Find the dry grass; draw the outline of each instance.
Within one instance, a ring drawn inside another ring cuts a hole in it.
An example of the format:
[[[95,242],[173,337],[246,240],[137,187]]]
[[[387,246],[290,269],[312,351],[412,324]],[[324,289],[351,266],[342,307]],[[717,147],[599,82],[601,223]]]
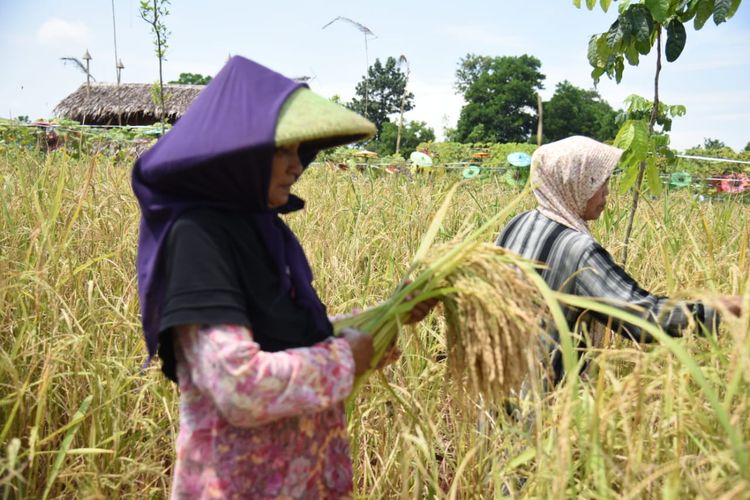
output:
[[[387,371],[388,390],[375,377],[363,389],[350,418],[357,491],[362,498],[499,497],[508,494],[524,497],[667,498],[750,498],[750,471],[742,465],[750,450],[750,344],[747,316],[726,326],[719,338],[688,337],[671,345],[643,347],[610,338],[606,350],[591,355],[593,370],[586,379],[541,398],[538,393],[526,402],[531,419],[510,420],[490,405],[454,405],[459,390],[447,379],[445,319],[436,313],[418,326],[413,335],[403,335],[403,360]],[[153,367],[143,372],[144,349],[140,334],[134,269],[138,211],[129,187],[129,167],[94,158],[80,161],[54,155],[44,158],[8,149],[0,151],[0,490],[4,498],[137,497],[160,498],[167,496],[177,414],[177,392]],[[389,296],[406,271],[451,179],[374,177],[315,169],[304,176],[298,190],[308,201],[308,209],[289,218],[316,270],[316,286],[333,313],[373,304]],[[697,203],[683,193],[647,201],[640,212],[628,268],[645,286],[659,293],[709,292],[744,293],[748,267],[748,210],[740,203]],[[459,191],[436,239],[445,241],[499,212],[513,195],[498,182],[484,180]],[[593,231],[617,255],[622,236],[628,197],[614,196],[609,210]]]

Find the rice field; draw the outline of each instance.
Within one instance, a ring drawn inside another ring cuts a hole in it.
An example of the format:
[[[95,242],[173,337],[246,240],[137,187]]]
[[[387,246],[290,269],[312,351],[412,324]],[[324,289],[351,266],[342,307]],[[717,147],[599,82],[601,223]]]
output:
[[[448,379],[445,316],[440,309],[400,336],[403,357],[380,376],[371,376],[349,411],[356,493],[359,498],[750,498],[750,340],[747,307],[742,319],[725,322],[718,338],[689,337],[660,346],[640,346],[607,336],[605,349],[590,354],[591,367],[586,375],[545,396],[536,390],[513,419],[501,407],[475,398],[467,402],[463,388]],[[178,415],[176,390],[154,366],[144,369],[145,351],[140,331],[135,273],[138,208],[129,186],[130,165],[98,157],[74,159],[55,153],[46,157],[15,149],[0,150],[0,491],[3,498],[167,498]],[[305,248],[315,272],[317,288],[332,314],[372,305],[390,296],[406,271],[434,215],[456,177],[363,174],[316,167],[305,173],[296,191],[307,200],[307,209],[288,218]],[[700,202],[681,190],[641,202],[627,269],[647,288],[657,293],[706,297],[719,293],[745,294],[749,265],[749,208],[738,201]],[[474,180],[459,187],[436,239],[445,243],[469,227],[478,227],[504,208],[517,194],[496,177]],[[630,196],[614,194],[594,233],[617,258],[621,251]],[[529,196],[516,211],[534,206]],[[502,223],[485,238],[492,242]]]

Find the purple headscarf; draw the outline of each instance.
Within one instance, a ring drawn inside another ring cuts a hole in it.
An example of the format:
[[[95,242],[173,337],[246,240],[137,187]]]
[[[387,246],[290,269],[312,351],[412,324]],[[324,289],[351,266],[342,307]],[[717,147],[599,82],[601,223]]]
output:
[[[268,208],[268,190],[275,147],[274,139],[279,112],[286,99],[296,90],[303,85],[245,58],[234,56],[198,96],[173,128],[136,162],[132,177],[132,186],[142,211],[137,261],[137,270],[143,329],[150,359],[156,353],[164,289],[165,268],[162,257],[162,251],[171,227],[181,214],[190,209],[206,207],[245,212],[251,217],[260,239],[274,261],[282,281],[282,293],[295,288],[295,301],[312,313],[316,326],[323,331],[332,330],[324,308],[311,284],[312,273],[303,251],[295,236],[278,215],[303,208],[304,202],[293,195],[285,206],[272,210]],[[305,167],[313,159],[315,152],[301,150],[301,159]]]

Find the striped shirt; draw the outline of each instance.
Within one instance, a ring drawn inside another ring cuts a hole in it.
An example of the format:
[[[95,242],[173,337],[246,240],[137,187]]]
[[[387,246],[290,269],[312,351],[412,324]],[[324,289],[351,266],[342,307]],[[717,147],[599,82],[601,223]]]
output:
[[[589,235],[577,231],[544,216],[535,209],[518,215],[505,227],[495,243],[530,260],[546,265],[540,273],[550,288],[571,294],[601,299],[609,304],[639,315],[657,324],[670,336],[678,336],[694,321],[701,323],[711,332],[718,327],[719,317],[715,310],[699,302],[673,301],[667,297],[654,295],[640,287],[636,281],[615,263],[611,255]],[[610,318],[596,313],[589,313],[582,319],[580,310],[568,307],[563,310],[571,330],[581,319],[589,324],[589,333],[592,320],[606,325]],[[654,342],[652,336],[631,324],[620,324],[615,322],[612,327],[620,334],[632,340],[644,342]],[[556,383],[562,378],[562,358],[556,348],[552,360]],[[555,341],[560,339],[554,330],[551,334]]]

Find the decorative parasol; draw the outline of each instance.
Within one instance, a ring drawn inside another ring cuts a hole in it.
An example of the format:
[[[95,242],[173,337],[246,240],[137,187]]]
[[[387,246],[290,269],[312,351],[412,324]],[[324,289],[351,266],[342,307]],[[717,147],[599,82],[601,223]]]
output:
[[[377,158],[378,154],[374,152],[367,150],[361,150],[354,153],[353,156],[369,158]]]
[[[692,177],[690,173],[686,172],[675,172],[671,174],[670,181],[670,185],[678,188],[687,187],[692,184]]]
[[[526,167],[530,166],[531,162],[531,156],[524,152],[514,152],[507,155],[507,160],[512,166],[519,167]]]
[[[428,155],[421,152],[416,151],[411,153],[409,158],[411,162],[415,165],[419,167],[431,167],[433,164],[432,158]]]
[[[730,174],[726,174],[720,177],[718,188],[721,192],[737,194],[746,191],[750,185],[750,177],[743,173],[734,173]]]
[[[466,179],[471,179],[478,176],[479,175],[481,171],[480,167],[479,167],[475,165],[468,165],[462,172],[462,176]]]

